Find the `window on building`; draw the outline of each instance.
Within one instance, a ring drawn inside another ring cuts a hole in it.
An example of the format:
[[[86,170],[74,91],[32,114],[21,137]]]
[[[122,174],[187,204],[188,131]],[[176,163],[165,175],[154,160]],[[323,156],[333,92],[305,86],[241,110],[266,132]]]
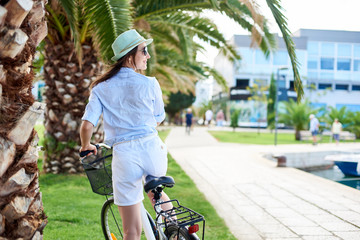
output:
[[[354,45],[354,57],[356,58],[360,58],[360,45]]]
[[[286,51],[277,51],[273,56],[273,64],[276,65],[287,65],[288,55]]]
[[[351,45],[349,44],[338,44],[337,55],[340,57],[351,57]]]
[[[318,59],[317,57],[313,57],[309,56],[308,59],[308,69],[318,69]]]
[[[290,91],[294,91],[295,90],[294,85],[294,81],[289,81],[289,89]]]
[[[349,85],[345,84],[336,84],[335,87],[336,90],[348,90],[349,89]]]
[[[316,71],[309,71],[308,74],[308,78],[311,79],[318,79],[318,72]]]
[[[352,90],[355,91],[360,91],[360,85],[352,85]]]
[[[354,62],[353,71],[360,71],[360,60],[355,60],[354,59],[353,64]]]
[[[336,109],[338,109],[338,110],[342,108],[344,105],[348,111],[355,112],[360,111],[360,105],[356,104],[336,104]]]
[[[332,87],[333,86],[329,83],[319,83],[318,88],[320,90],[331,89]]]
[[[334,56],[335,54],[335,44],[333,43],[322,43],[321,46],[321,55],[324,56]]]
[[[318,55],[319,53],[319,44],[316,42],[308,42],[307,47],[307,51],[309,55]]]
[[[299,65],[299,71],[300,75],[306,75],[306,71],[307,69],[304,63],[306,62],[306,58],[307,54],[305,50],[296,50],[296,55],[298,59],[299,63],[303,63]],[[290,62],[290,60],[287,61]]]
[[[338,58],[337,61],[337,70],[348,71],[350,71],[351,59],[343,58]]]
[[[281,89],[285,89],[286,87],[286,82],[285,78],[280,78],[280,80],[278,82],[278,88]]]
[[[239,51],[239,53],[242,59],[241,58],[240,63],[251,64],[253,64],[253,50],[248,48],[240,48]]]
[[[313,82],[309,82],[306,86],[307,89],[316,90],[317,89],[316,85],[317,84]]]
[[[320,79],[327,80],[333,80],[334,78],[334,73],[332,72],[320,72]]]
[[[260,87],[264,87],[268,86],[267,80],[265,79],[254,79],[254,84],[256,84]]]
[[[351,75],[350,71],[337,71],[335,74],[335,78],[333,79],[340,80],[349,80],[351,79]]]
[[[249,85],[249,79],[236,79],[236,87],[242,89],[246,89]]]
[[[255,63],[258,64],[262,64],[266,65],[269,64],[269,60],[265,58],[264,53],[262,51],[258,50],[256,50],[255,53]]]
[[[321,58],[321,69],[328,70],[333,70],[334,68],[334,58]]]

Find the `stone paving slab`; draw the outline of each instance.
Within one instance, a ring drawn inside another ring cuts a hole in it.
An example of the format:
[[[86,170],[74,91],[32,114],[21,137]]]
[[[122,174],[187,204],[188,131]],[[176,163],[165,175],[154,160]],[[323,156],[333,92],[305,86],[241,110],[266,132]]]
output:
[[[268,146],[220,143],[209,134],[206,128],[195,128],[190,136],[186,135],[184,128],[173,128],[166,140],[169,152],[191,178],[224,220],[234,235],[239,239],[247,240],[258,239],[325,239],[329,240],[336,239],[355,240],[360,238],[360,191],[326,179],[292,168],[277,168],[275,162],[266,159],[263,155],[271,153],[321,151],[327,151],[335,149],[335,144],[320,144],[315,147],[308,144]],[[340,144],[341,149],[360,149],[360,143]]]

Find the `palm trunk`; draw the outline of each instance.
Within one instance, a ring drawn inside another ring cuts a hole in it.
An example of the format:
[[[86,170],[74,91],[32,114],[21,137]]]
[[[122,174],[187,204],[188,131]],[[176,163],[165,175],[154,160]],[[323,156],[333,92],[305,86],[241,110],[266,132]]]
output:
[[[102,65],[97,59],[94,48],[90,45],[82,45],[83,54],[82,65],[80,66],[76,57],[74,43],[71,41],[67,41],[53,45],[48,39],[45,49],[45,62],[44,66],[45,90],[46,107],[45,122],[45,154],[44,158],[45,162],[44,168],[46,172],[56,173],[77,173],[83,171],[78,154],[80,142],[79,131],[81,120],[90,92],[89,86],[91,82],[102,69]],[[102,140],[101,129],[96,131],[94,142],[98,142]]]
[[[47,222],[43,209],[41,194],[39,190],[39,176],[37,164],[38,156],[37,144],[38,138],[34,126],[38,118],[44,111],[44,105],[34,101],[31,91],[34,74],[31,67],[36,47],[47,34],[47,28],[44,16],[44,0],[33,1],[29,0],[9,0],[5,6],[0,6],[0,136],[0,239],[42,239],[42,232]]]
[[[301,140],[300,131],[301,130],[296,129],[295,136],[295,140],[300,141]]]

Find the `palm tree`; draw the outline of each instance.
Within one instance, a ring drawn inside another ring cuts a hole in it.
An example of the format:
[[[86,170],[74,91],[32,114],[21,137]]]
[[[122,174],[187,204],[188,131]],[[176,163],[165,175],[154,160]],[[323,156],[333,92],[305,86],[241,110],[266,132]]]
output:
[[[44,17],[44,0],[27,1],[12,0],[0,2],[0,30],[1,34],[0,43],[0,210],[0,239],[41,239],[43,229],[47,222],[43,209],[38,177],[39,177],[37,164],[38,154],[37,146],[38,138],[37,134],[34,130],[34,126],[38,117],[44,112],[44,105],[36,102],[31,94],[32,82],[35,75],[31,65],[35,55],[35,49],[46,35],[47,27]]]
[[[315,114],[318,110],[313,110],[307,100],[304,101],[299,103],[293,102],[295,101],[291,99],[287,102],[282,102],[284,103],[284,107],[283,112],[279,114],[279,122],[281,122],[288,126],[290,126],[294,127],[295,131],[295,139],[299,141],[300,139],[300,131],[308,128],[309,119],[309,115],[311,114]]]
[[[104,38],[109,38],[109,32],[113,31],[119,33],[126,30],[130,25],[130,21],[129,16],[122,14],[123,11],[128,12],[130,7],[126,1],[115,1],[109,14],[104,14],[107,10],[104,1],[100,8],[94,9],[94,14],[100,14],[98,21],[108,28],[105,32],[104,28],[97,25],[92,25],[90,21],[91,17],[89,12],[86,12],[82,1],[72,1],[64,0],[60,1],[52,0],[45,6],[48,12],[49,32],[46,40],[45,53],[44,76],[46,86],[45,91],[45,97],[47,106],[45,116],[45,141],[44,168],[46,172],[58,173],[61,172],[76,173],[82,171],[82,167],[78,158],[78,148],[80,141],[78,130],[81,123],[81,118],[83,113],[90,93],[89,86],[91,82],[102,71],[103,65],[98,56],[94,42],[101,45]],[[102,141],[101,123],[94,133],[94,141],[98,142]],[[105,18],[110,14],[121,16],[117,19],[122,24],[115,24],[115,22]],[[88,34],[92,30],[97,33],[94,38]],[[107,48],[105,52],[112,49]]]
[[[342,123],[343,128],[345,129],[351,125],[353,125],[352,124],[354,120],[352,117],[352,112],[350,111],[344,106],[339,109],[331,106],[329,108],[329,112],[324,116],[323,120],[331,129],[332,124],[336,118],[338,119],[340,123]]]
[[[360,137],[360,112],[358,111],[356,112],[352,112],[349,114],[352,121],[351,125],[349,125],[346,129],[355,134],[357,139],[359,139]]]

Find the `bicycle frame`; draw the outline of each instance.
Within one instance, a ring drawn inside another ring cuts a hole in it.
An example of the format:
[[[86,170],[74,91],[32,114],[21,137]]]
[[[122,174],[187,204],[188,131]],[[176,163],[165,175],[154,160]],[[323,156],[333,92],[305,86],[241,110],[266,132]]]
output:
[[[157,218],[153,219],[144,207],[143,203],[141,203],[141,219],[145,235],[148,240],[168,240],[168,236],[172,239],[175,237],[179,238],[181,236],[186,237],[186,239],[197,240],[200,238],[195,234],[199,229],[198,223],[203,222],[202,240],[204,239],[205,227],[205,220],[203,216],[196,212],[179,204],[178,200],[162,201],[161,194],[164,188],[171,187],[175,184],[174,180],[170,177],[163,176],[151,180],[144,185],[144,189],[147,193],[152,190],[155,202],[154,207]],[[111,161],[112,154],[108,154],[107,150],[111,149],[111,147],[104,144],[98,144],[97,149],[102,148],[107,149],[104,151],[98,151],[98,158],[93,157],[87,158],[87,154],[91,151],[86,151],[79,153],[82,155],[81,162],[82,163],[94,193],[106,196],[107,200],[103,205],[101,216],[101,222],[104,233],[106,239],[115,239],[108,224],[108,214],[109,208],[119,231],[122,234],[115,216],[116,213],[112,211],[113,198],[108,199],[107,196],[112,196]],[[172,208],[164,210],[161,205],[171,203]],[[98,181],[100,179],[103,181]]]
[[[146,213],[147,212],[142,202],[141,204],[141,217],[143,229],[145,233],[146,238],[149,240],[156,240],[154,234],[153,230],[150,223]]]

